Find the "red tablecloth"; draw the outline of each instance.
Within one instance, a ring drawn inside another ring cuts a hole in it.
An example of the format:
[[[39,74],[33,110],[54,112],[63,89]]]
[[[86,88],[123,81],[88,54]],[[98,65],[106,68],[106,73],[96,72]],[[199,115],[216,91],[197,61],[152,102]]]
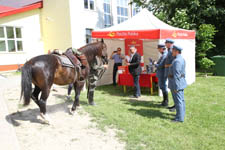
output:
[[[150,87],[151,89],[152,85],[152,82],[153,82],[157,83],[158,82],[158,78],[156,77],[156,73],[151,73],[153,74],[142,74],[141,73],[139,82],[141,87]],[[131,74],[119,74],[118,79],[118,85],[133,86],[134,86],[133,78]],[[152,81],[151,83],[151,79],[150,79],[152,76]]]

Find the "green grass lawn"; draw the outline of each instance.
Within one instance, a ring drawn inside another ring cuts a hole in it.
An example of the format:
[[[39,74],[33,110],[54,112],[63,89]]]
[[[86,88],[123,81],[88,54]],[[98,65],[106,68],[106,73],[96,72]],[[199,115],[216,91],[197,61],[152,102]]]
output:
[[[203,77],[197,77],[196,81],[197,82],[185,89],[186,111],[185,123],[171,123],[171,119],[174,117],[175,113],[171,113],[167,109],[160,107],[161,97],[155,96],[149,96],[148,91],[144,91],[143,98],[140,100],[132,100],[127,97],[132,94],[131,87],[127,94],[123,94],[123,90],[122,87],[105,86],[98,87],[96,90],[95,97],[96,107],[88,106],[85,92],[82,93],[81,98],[81,104],[86,111],[90,113],[98,124],[100,128],[104,130],[105,127],[112,127],[118,130],[118,138],[126,142],[126,149],[131,150],[225,150],[225,77],[213,77],[211,76],[207,78]],[[170,94],[170,105],[173,104],[172,99]]]

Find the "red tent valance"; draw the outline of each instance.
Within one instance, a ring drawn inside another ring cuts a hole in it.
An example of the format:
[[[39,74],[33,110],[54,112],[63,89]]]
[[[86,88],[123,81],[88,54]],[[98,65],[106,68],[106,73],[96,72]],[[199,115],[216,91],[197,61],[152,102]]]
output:
[[[191,30],[175,30],[157,29],[153,29],[151,30],[139,30],[121,31],[93,31],[92,33],[92,37],[94,38],[98,38],[115,39],[164,39],[168,38],[175,39],[195,39],[195,31]]]

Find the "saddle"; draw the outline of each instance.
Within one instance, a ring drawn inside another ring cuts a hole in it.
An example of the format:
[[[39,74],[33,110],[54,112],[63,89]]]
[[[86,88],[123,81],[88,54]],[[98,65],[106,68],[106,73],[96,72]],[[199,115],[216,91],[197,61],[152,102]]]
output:
[[[85,78],[84,76],[85,72],[85,68],[88,67],[88,63],[85,55],[78,51],[78,50],[70,48],[69,48],[62,54],[60,54],[58,50],[54,50],[51,54],[57,55],[60,59],[61,62],[63,66],[68,67],[77,68],[79,76],[80,81],[84,80]]]

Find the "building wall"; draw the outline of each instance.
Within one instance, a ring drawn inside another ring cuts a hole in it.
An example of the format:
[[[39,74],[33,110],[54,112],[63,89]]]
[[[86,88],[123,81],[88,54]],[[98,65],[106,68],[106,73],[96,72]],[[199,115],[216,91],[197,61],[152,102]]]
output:
[[[70,7],[70,0],[44,0],[43,3],[43,7],[41,10],[41,21],[42,29],[44,44],[45,53],[47,53],[49,49],[50,50],[55,49],[59,49],[64,50],[72,46],[71,28],[70,15],[69,11]]]
[[[72,44],[73,47],[78,48],[79,48],[85,45],[86,44],[86,40],[85,35],[86,34],[85,30],[86,28],[91,29],[103,28],[103,13],[101,8],[101,4],[103,5],[101,1],[95,1],[95,10],[91,10],[87,9],[84,8],[84,1],[82,0],[76,1],[78,0],[70,0],[70,7],[71,25]]]
[[[104,28],[104,8],[103,4],[104,0],[95,0],[95,10],[91,10],[87,9],[84,8],[84,1],[82,0],[70,0],[70,4],[71,30],[72,42],[72,46],[75,48],[80,48],[80,47],[85,45],[86,43],[85,34],[85,30],[86,28],[96,30],[94,29],[99,29]],[[111,5],[112,21],[113,25],[117,24],[117,1],[115,0],[111,0]],[[129,18],[131,16],[130,9],[128,9],[128,14]]]
[[[23,64],[28,60],[33,57],[44,53],[42,35],[41,37],[40,24],[40,9],[36,9],[31,11],[30,11],[13,15],[11,16],[4,17],[0,19],[0,25],[3,26],[9,26],[22,27],[23,51],[24,50],[23,52],[0,52],[0,71],[5,71],[4,66],[5,65],[11,65],[6,67],[10,67],[9,70],[14,70],[16,69],[18,64]]]

